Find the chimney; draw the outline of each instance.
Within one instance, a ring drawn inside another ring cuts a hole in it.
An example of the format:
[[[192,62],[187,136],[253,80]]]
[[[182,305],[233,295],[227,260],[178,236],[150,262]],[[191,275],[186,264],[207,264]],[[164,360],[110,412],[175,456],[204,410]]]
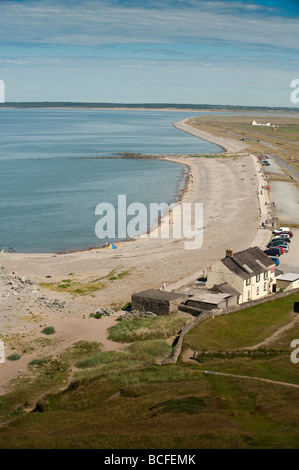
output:
[[[226,249],[226,256],[230,256],[233,257],[233,250],[231,249]]]

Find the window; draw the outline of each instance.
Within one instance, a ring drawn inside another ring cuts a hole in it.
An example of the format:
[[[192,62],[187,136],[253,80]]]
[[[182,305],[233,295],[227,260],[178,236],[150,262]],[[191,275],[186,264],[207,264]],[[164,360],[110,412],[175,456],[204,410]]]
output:
[[[268,290],[267,289],[267,283],[265,281],[264,286],[264,291]]]
[[[260,280],[260,274],[256,275],[256,282],[259,282]]]
[[[257,289],[256,294],[259,295],[259,287],[257,287]]]
[[[247,300],[250,300],[250,291],[248,291],[247,296]]]
[[[264,279],[268,279],[268,271],[266,272],[264,272]]]
[[[249,278],[247,279],[246,280],[246,286],[250,285],[251,283],[251,279]]]

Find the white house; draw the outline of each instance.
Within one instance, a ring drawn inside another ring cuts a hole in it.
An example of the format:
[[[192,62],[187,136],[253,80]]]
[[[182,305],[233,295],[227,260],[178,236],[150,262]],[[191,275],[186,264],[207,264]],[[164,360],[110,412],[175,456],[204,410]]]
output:
[[[272,292],[275,281],[275,264],[259,247],[253,247],[234,254],[232,250],[226,250],[226,256],[222,259],[214,263],[207,271],[207,281],[206,286],[210,288],[223,283],[227,283],[239,292],[238,305],[251,300],[256,300],[265,296]]]

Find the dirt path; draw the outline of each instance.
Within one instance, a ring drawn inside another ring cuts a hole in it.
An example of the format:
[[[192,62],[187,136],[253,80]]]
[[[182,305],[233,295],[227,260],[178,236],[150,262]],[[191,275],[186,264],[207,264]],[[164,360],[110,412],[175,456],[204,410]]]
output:
[[[271,343],[284,332],[291,328],[297,323],[299,319],[299,315],[296,315],[294,319],[289,323],[281,327],[274,333],[270,336],[261,342],[255,345],[250,347],[244,348],[242,349],[253,350],[258,349],[259,347],[267,345]]]
[[[235,378],[247,379],[252,380],[256,380],[273,384],[277,385],[281,385],[295,388],[299,388],[299,385],[280,381],[278,381],[256,377],[250,376],[246,376],[234,374],[210,371],[203,371],[204,374],[209,375],[214,375],[230,377]]]

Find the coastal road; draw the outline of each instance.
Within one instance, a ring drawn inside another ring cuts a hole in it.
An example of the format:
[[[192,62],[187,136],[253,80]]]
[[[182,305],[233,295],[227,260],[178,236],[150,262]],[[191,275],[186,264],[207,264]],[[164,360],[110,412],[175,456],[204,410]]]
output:
[[[271,156],[271,160],[272,159],[278,164],[282,167],[286,169],[291,175],[295,180],[299,182],[299,170],[296,169],[292,166],[283,160],[278,157],[274,156]]]

